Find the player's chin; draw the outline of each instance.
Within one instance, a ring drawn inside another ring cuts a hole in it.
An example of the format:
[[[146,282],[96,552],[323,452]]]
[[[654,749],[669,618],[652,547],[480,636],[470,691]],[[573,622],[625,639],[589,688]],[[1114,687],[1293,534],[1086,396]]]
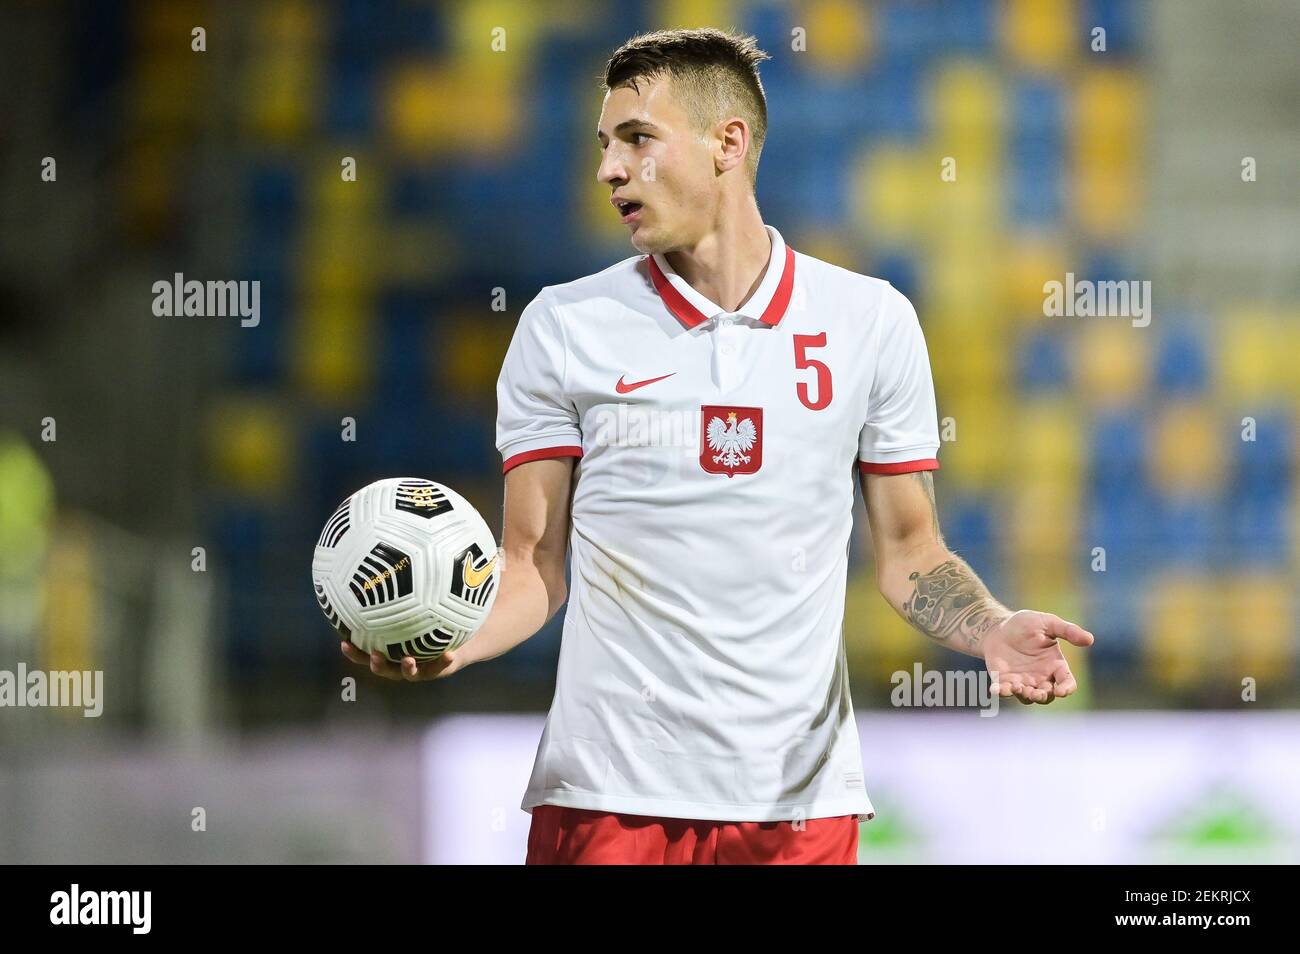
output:
[[[671,244],[663,233],[651,226],[647,226],[644,222],[636,222],[629,226],[631,243],[638,252],[648,255],[663,253],[671,248]]]

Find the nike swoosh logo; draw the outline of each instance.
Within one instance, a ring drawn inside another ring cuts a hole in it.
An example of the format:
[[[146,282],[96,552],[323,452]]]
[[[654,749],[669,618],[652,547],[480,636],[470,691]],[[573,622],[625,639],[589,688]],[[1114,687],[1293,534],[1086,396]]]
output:
[[[616,385],[616,391],[620,394],[626,394],[645,386],[665,379],[674,375],[675,371],[668,374],[636,382],[626,383],[622,375]]]
[[[497,561],[499,554],[495,554],[481,569],[477,569],[472,566],[472,559],[467,559],[463,565],[463,580],[467,588],[474,589],[481,585],[490,575]]]

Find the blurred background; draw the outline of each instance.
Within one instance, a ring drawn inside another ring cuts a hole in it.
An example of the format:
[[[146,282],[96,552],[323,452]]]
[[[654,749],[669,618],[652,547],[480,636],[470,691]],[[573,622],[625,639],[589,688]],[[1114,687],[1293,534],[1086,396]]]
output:
[[[1296,430],[1300,407],[1300,119],[1299,8],[1285,0],[881,0],[877,3],[466,1],[5,2],[0,30],[0,669],[103,670],[104,715],[86,720],[80,710],[0,708],[0,861],[520,861],[528,817],[517,808],[554,684],[560,619],[507,656],[431,686],[386,685],[346,666],[315,602],[308,575],[315,537],[342,497],[381,476],[428,476],[461,490],[500,531],[502,479],[494,445],[495,379],[519,313],[542,286],[572,280],[635,253],[596,179],[600,71],[617,44],[648,28],[714,25],[752,32],[773,58],[761,67],[772,121],[757,183],[761,212],[796,249],[892,282],[916,304],[930,349],[945,440],[936,484],[945,535],[1005,603],[1053,610],[1094,630],[1098,645],[1071,658],[1083,690],[1067,703],[993,718],[889,709],[893,671],[968,665],[910,630],[877,594],[864,519],[852,551],[845,635],[876,820],[863,826],[863,860],[1018,860],[1007,845],[917,805],[976,756],[1071,738],[1072,766],[1043,783],[1074,808],[1067,860],[1300,858],[1300,623],[1300,507]],[[1151,321],[1045,316],[1044,283],[1074,279],[1151,281]],[[155,316],[153,283],[185,279],[260,281],[260,321]],[[361,831],[337,822],[361,802],[378,820]],[[1007,802],[991,789],[969,811]]]

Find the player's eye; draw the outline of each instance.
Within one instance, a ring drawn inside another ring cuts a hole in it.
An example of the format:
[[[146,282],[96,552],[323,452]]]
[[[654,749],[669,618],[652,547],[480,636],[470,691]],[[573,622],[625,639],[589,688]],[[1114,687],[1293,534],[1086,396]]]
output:
[[[648,140],[654,138],[642,132],[636,132],[632,134],[633,144],[638,146],[644,144],[638,139]]]

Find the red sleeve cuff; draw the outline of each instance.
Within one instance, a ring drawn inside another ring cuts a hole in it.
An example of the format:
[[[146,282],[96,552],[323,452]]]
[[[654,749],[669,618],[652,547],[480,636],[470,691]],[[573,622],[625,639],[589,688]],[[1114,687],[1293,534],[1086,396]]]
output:
[[[579,446],[558,446],[537,449],[518,454],[504,460],[503,467],[503,475],[518,465],[532,461],[546,459],[569,457],[581,458],[584,450]]]
[[[893,475],[940,469],[938,459],[930,458],[910,461],[886,463],[876,463],[859,460],[858,465],[862,473],[878,475]]]

